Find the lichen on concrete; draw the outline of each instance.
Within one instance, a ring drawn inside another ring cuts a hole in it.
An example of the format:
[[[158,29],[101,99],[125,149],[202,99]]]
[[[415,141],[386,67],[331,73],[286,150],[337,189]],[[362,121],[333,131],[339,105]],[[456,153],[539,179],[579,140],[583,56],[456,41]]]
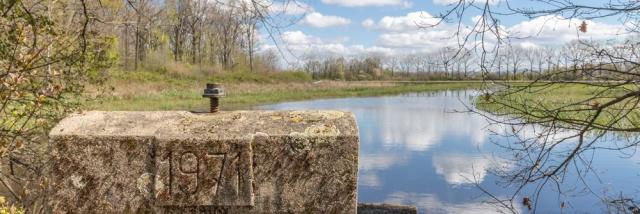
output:
[[[55,212],[138,213],[142,212],[167,213],[203,212],[208,213],[355,213],[358,151],[358,132],[353,114],[339,111],[239,111],[210,114],[196,114],[188,112],[105,112],[94,111],[75,114],[63,120],[51,131],[52,175],[53,184],[51,205]]]
[[[75,188],[79,189],[83,189],[86,185],[86,183],[82,181],[83,179],[83,177],[76,175],[71,175],[70,178],[72,184]]]
[[[316,125],[312,125],[306,128],[305,130],[305,134],[311,136],[336,136],[340,135],[340,131],[335,125],[323,124],[318,124]]]
[[[154,178],[154,175],[151,173],[143,173],[137,180],[137,187],[139,192],[144,195],[150,195],[151,193],[149,187],[152,183]]]

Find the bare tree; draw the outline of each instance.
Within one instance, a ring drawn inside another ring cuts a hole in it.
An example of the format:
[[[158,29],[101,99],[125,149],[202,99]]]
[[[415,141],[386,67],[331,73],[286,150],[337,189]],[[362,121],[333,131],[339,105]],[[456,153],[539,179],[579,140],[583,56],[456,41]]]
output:
[[[534,204],[533,210],[543,187],[553,186],[557,192],[563,193],[563,185],[569,173],[577,171],[581,177],[593,172],[586,152],[598,149],[618,150],[622,151],[638,149],[638,142],[633,140],[623,143],[601,143],[603,137],[613,133],[638,133],[640,129],[636,117],[638,113],[637,106],[640,102],[640,88],[638,82],[640,75],[635,51],[639,44],[635,41],[631,40],[609,44],[578,39],[564,48],[554,50],[553,54],[546,53],[547,70],[526,85],[493,82],[497,87],[487,87],[486,93],[478,102],[492,106],[492,113],[483,112],[472,110],[503,126],[512,127],[510,134],[516,136],[527,127],[534,126],[538,127],[535,137],[522,138],[518,141],[502,145],[514,152],[513,161],[518,167],[514,170],[504,172],[503,177],[517,188],[512,197],[504,199],[495,198],[497,203],[508,208],[514,208],[518,194],[523,193],[526,186],[535,185],[534,192],[525,194],[536,196],[525,200]],[[481,14],[472,25],[473,31],[462,31],[458,33],[459,41],[459,48],[473,46],[479,53],[479,64],[483,73],[492,74],[491,65],[498,64],[499,70],[502,61],[501,50],[512,45],[517,38],[513,37],[501,27],[502,21],[513,16],[522,16],[533,18],[549,15],[571,19],[596,20],[615,17],[630,33],[638,33],[638,13],[640,7],[640,3],[636,1],[595,2],[567,0],[558,1],[540,0],[530,1],[537,5],[535,9],[527,6],[520,7],[508,0],[498,4],[493,1],[479,1],[459,0],[449,5],[448,9],[442,12],[440,17],[443,21],[452,20],[464,30],[462,19],[471,14]],[[547,105],[538,101],[538,94],[574,85],[586,86],[592,91],[590,95]],[[590,30],[587,24],[575,27],[575,35],[581,35]],[[520,64],[512,57],[509,64],[515,74]],[[551,137],[563,132],[568,134],[563,137]],[[625,197],[625,201],[634,201]]]
[[[393,78],[395,73],[398,68],[399,60],[397,56],[391,56],[393,57],[389,57],[385,58],[385,63],[386,65],[389,69],[391,73],[391,78]]]
[[[42,1],[3,1],[0,5],[0,160],[0,189],[9,196],[10,201],[15,202],[30,213],[46,212],[47,188],[53,188],[46,183],[48,151],[46,145],[46,134],[54,124],[77,105],[86,86],[104,81],[104,68],[110,66],[113,60],[109,56],[108,51],[113,43],[111,39],[97,34],[98,26],[92,24],[101,17],[96,12],[97,2],[80,0],[68,2]]]
[[[526,58],[528,67],[529,79],[533,79],[534,71],[534,67],[538,61],[539,62],[541,63],[541,61],[539,57],[539,52],[540,52],[538,48],[528,48],[523,51],[524,57]],[[524,79],[524,74],[523,77]]]
[[[442,71],[445,75],[449,75],[449,71],[452,71],[451,76],[453,76],[452,61],[453,60],[455,59],[456,53],[454,49],[450,47],[446,47],[441,49],[437,52],[437,58],[439,65],[441,65],[443,70]]]
[[[462,66],[464,71],[464,78],[468,78],[468,73],[470,68],[474,62],[474,59],[473,54],[470,50],[466,49],[464,49],[462,53],[459,57],[459,62]]]
[[[225,69],[230,69],[234,64],[232,56],[233,52],[236,47],[237,42],[241,31],[241,22],[238,18],[239,13],[241,12],[234,1],[231,6],[221,12],[222,16],[218,18],[219,25],[218,26],[218,30],[220,33],[220,39],[222,46],[220,50],[220,61]]]
[[[257,58],[260,63],[263,67],[262,71],[269,72],[277,71],[279,66],[280,60],[279,61],[280,55],[274,50],[270,49],[258,54]]]
[[[247,54],[249,65],[250,71],[254,72],[254,60],[255,48],[257,28],[257,22],[259,17],[257,13],[254,8],[247,4],[242,4],[242,19],[244,31]]]
[[[150,49],[150,44],[152,39],[151,28],[154,23],[159,12],[154,6],[152,2],[148,0],[126,0],[127,6],[125,7],[127,12],[132,11],[132,15],[135,19],[132,23],[128,20],[124,20],[125,30],[125,39],[129,37],[128,33],[129,33],[128,29],[131,23],[134,27],[134,33],[133,37],[134,43],[134,69],[138,69],[139,64],[145,59],[147,53]]]

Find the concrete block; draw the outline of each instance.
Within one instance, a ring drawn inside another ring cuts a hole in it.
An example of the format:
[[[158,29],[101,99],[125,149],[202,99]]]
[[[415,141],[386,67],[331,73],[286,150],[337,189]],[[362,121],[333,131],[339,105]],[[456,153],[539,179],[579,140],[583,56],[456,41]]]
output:
[[[359,133],[352,113],[333,111],[239,111],[210,114],[197,114],[186,112],[108,112],[92,111],[71,115],[60,122],[50,133],[52,186],[50,203],[54,213],[185,213],[193,212],[208,213],[356,213],[356,198]]]

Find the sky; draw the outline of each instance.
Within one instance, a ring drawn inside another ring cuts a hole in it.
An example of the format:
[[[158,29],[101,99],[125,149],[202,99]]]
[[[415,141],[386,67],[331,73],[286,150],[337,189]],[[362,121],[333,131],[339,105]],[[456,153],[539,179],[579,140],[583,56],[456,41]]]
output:
[[[439,21],[435,16],[446,11],[455,0],[328,0],[298,1],[285,4],[281,0],[272,4],[271,11],[276,14],[273,23],[287,23],[291,26],[279,28],[270,34],[264,29],[260,33],[261,42],[260,49],[264,51],[278,47],[283,51],[290,53],[287,61],[299,60],[307,56],[322,55],[343,56],[347,57],[374,54],[389,56],[434,52],[444,47],[458,45],[458,39],[454,36],[458,29],[456,23],[442,23],[434,27],[423,27]],[[530,19],[519,15],[500,17],[501,28],[510,36],[512,45],[528,48],[536,48],[562,45],[577,39],[598,40],[613,40],[622,38],[628,35],[622,22],[616,17],[591,20],[573,19],[565,19],[560,16],[547,15]],[[546,5],[536,4],[529,0],[509,0],[510,7],[541,9]],[[480,11],[471,9],[462,18],[463,26],[469,27],[474,24]],[[475,0],[480,3],[487,1],[497,10],[506,8],[506,0]],[[578,32],[578,27],[584,20],[589,27],[586,33]],[[598,5],[603,3],[596,1],[581,1],[576,1],[582,4]],[[273,35],[274,40],[268,35]]]

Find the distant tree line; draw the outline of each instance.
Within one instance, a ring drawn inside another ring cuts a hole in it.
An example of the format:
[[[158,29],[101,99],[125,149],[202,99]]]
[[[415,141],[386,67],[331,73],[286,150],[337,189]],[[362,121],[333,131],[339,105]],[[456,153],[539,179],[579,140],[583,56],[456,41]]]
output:
[[[111,38],[111,53],[116,60],[117,67],[127,70],[163,70],[172,69],[184,72],[194,72],[194,68],[183,65],[198,65],[202,72],[213,74],[220,71],[239,70],[265,72],[282,70],[281,53],[275,50],[256,52],[260,42],[271,38],[258,38],[259,32],[267,33],[276,28],[267,24],[270,18],[274,17],[274,2],[229,0],[225,1],[193,0],[106,0],[101,2],[94,13],[98,21],[93,28],[99,31],[101,35]],[[583,41],[575,41],[561,46],[524,48],[515,44],[501,47],[497,53],[483,56],[482,63],[477,49],[468,49],[457,47],[446,47],[427,53],[418,53],[388,56],[381,54],[366,54],[358,56],[308,55],[301,56],[301,66],[295,68],[304,71],[316,79],[355,80],[534,80],[550,72],[567,71],[564,75],[555,75],[549,78],[568,80],[578,80],[578,69],[596,62],[585,61],[584,56],[593,45],[606,46],[612,45]],[[278,4],[295,4],[295,1],[283,0]],[[490,72],[483,72],[481,65],[485,67]]]
[[[110,0],[101,2],[103,7],[98,11],[101,21],[101,31],[106,35],[113,37],[113,44],[118,57],[118,66],[127,70],[150,69],[161,69],[169,63],[181,63],[193,65],[203,65],[216,71],[238,69],[269,71],[276,70],[278,66],[278,54],[272,51],[268,51],[256,54],[258,31],[259,26],[270,14],[269,8],[273,3],[266,3],[259,1],[245,1],[173,0],[156,1],[152,0]]]
[[[622,70],[635,68],[628,63],[613,63],[607,59],[599,58],[591,53],[596,49],[603,52],[612,51],[629,56],[633,56],[639,51],[638,47],[628,44],[634,44],[632,40],[613,42],[598,42],[577,40],[567,44],[553,47],[533,47],[525,48],[518,46],[510,46],[502,48],[499,52],[485,56],[490,63],[485,63],[489,72],[481,72],[479,59],[480,55],[470,50],[451,47],[442,48],[434,52],[391,56],[386,56],[379,54],[372,54],[346,58],[342,56],[306,56],[303,60],[302,69],[317,79],[354,80],[563,80],[567,81],[576,80],[587,80],[594,79],[593,75],[584,75],[580,73],[588,71],[600,76],[613,75],[608,69]],[[595,71],[591,68],[596,67],[600,68]]]

